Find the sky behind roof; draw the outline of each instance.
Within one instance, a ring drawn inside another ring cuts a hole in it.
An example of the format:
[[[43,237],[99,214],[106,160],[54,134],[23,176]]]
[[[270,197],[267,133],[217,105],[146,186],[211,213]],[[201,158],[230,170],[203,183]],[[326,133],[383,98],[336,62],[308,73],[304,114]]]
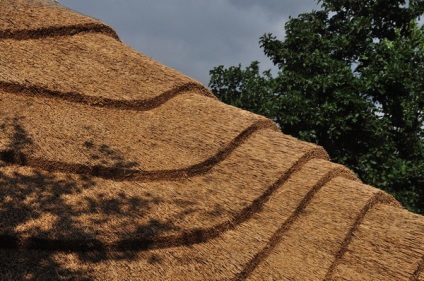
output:
[[[146,55],[189,76],[194,78],[207,85],[209,81],[209,71],[214,67],[220,65],[229,66],[241,64],[246,67],[254,60],[260,60],[262,70],[271,68],[273,64],[265,56],[259,46],[259,37],[270,32],[280,38],[284,37],[284,25],[290,16],[295,17],[300,13],[308,12],[319,8],[315,0],[168,0],[59,0],[60,3],[83,14],[99,19],[115,29],[123,42]]]

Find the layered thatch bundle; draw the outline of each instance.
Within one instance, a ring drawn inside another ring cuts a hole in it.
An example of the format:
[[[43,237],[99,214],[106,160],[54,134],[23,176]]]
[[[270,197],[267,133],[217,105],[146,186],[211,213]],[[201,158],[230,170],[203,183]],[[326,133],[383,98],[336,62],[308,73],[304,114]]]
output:
[[[311,280],[424,280],[424,217],[408,213],[389,195],[363,184],[346,168],[329,162],[326,152],[321,148],[281,134],[270,120],[221,103],[198,82],[160,64],[122,44],[114,31],[103,23],[68,10],[52,1],[34,0],[0,0],[0,280]]]

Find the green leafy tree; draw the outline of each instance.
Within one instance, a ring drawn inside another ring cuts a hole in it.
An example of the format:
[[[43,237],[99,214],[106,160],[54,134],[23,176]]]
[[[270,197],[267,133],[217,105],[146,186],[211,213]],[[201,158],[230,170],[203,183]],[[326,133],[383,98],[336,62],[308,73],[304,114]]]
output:
[[[325,0],[321,2],[321,10],[302,14],[295,18],[290,18],[285,26],[286,34],[283,41],[270,34],[266,34],[260,38],[260,44],[266,54],[278,68],[278,75],[272,77],[270,70],[260,73],[258,61],[243,69],[240,65],[227,68],[220,66],[211,70],[210,88],[222,101],[266,116],[274,120],[285,133],[323,146],[334,160],[353,169],[363,181],[390,192],[410,210],[424,214],[424,28],[417,23],[424,10],[424,1],[378,0]]]

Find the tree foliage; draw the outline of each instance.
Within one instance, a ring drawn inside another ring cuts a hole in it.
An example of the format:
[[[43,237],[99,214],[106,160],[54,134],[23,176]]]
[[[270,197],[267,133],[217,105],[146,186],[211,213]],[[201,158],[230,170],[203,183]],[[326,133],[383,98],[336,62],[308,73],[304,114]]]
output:
[[[260,38],[260,44],[266,54],[279,69],[275,78],[269,70],[260,74],[258,61],[243,69],[240,65],[227,68],[219,66],[211,70],[210,88],[224,102],[264,115],[274,120],[285,133],[323,146],[334,160],[353,169],[364,182],[381,188],[391,193],[409,209],[424,215],[424,28],[418,24],[418,18],[424,13],[424,0],[379,0],[325,0],[321,2],[321,10],[301,14],[296,18],[290,18],[285,27],[285,38],[281,41],[271,34],[266,34]]]

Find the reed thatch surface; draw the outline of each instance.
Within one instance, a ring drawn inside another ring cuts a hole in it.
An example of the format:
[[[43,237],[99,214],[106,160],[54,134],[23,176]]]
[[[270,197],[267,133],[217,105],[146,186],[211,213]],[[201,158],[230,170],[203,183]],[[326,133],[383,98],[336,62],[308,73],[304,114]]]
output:
[[[362,183],[345,167],[331,163],[324,149],[281,134],[270,120],[221,103],[198,82],[162,65],[122,44],[111,28],[98,21],[71,11],[52,1],[40,0],[0,0],[0,280],[375,280],[424,280],[424,217],[406,212],[390,195]]]
[[[99,32],[107,35],[119,40],[119,37],[113,29],[99,21],[79,14],[71,11],[62,6],[55,1],[51,0],[2,0],[0,4],[0,38],[13,38],[17,40],[33,39],[63,35],[71,35],[79,33],[88,33]]]

